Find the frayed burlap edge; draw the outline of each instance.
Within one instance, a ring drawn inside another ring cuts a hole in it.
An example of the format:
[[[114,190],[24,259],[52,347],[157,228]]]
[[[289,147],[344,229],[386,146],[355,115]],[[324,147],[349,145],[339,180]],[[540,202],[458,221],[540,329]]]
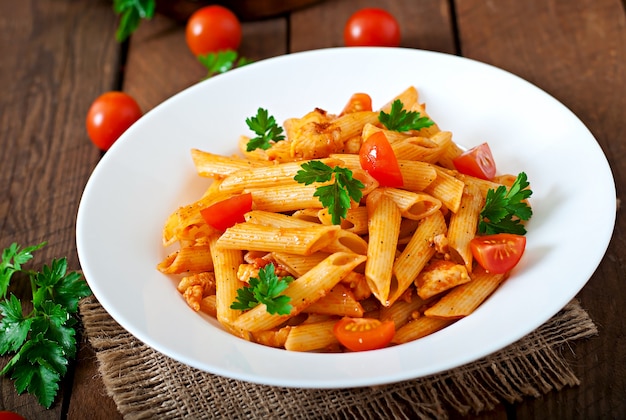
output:
[[[126,419],[237,418],[314,418],[335,419],[358,418],[396,418],[445,419],[451,409],[461,414],[476,413],[493,409],[499,403],[520,401],[525,397],[538,397],[550,391],[580,384],[579,380],[570,369],[560,351],[566,343],[597,335],[597,327],[575,299],[542,326],[521,340],[498,352],[468,365],[428,377],[389,385],[364,388],[330,390],[283,388],[258,385],[209,374],[179,363],[153,350],[136,339],[113,320],[94,297],[82,300],[80,310],[86,334],[97,355],[99,370],[108,393],[114,400],[120,412]]]

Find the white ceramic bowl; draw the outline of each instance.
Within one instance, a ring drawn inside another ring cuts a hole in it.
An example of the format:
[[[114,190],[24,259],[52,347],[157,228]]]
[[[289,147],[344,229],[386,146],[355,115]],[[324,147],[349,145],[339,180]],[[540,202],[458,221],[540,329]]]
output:
[[[97,299],[116,321],[145,344],[185,364],[215,374],[268,385],[315,388],[355,387],[389,383],[436,373],[471,362],[507,346],[537,328],[567,304],[589,280],[606,251],[615,223],[615,186],[607,161],[594,137],[574,114],[548,94],[518,77],[488,65],[455,56],[417,50],[380,48],[340,48],[299,53],[265,60],[204,81],[165,101],[132,126],[101,160],[85,188],[77,218],[77,246],[82,269]],[[302,115],[316,107],[338,113],[352,93],[360,91],[370,93],[377,108],[412,84],[417,87],[431,117],[461,145],[468,147],[487,141],[490,145],[501,173],[527,172],[532,189],[533,217],[528,226],[526,255],[507,281],[476,312],[441,331],[415,342],[370,352],[337,354],[316,354],[289,352],[247,342],[223,331],[215,321],[192,312],[175,289],[175,281],[154,268],[169,251],[161,246],[161,229],[168,215],[180,205],[196,201],[208,183],[196,175],[190,156],[191,147],[224,154],[235,152],[238,135],[249,133],[244,118],[255,114],[258,107],[264,107],[279,120]]]

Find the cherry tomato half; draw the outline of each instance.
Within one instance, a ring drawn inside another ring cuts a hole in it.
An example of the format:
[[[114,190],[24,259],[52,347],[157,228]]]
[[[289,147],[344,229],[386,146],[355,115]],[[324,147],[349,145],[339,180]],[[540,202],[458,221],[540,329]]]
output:
[[[361,146],[359,153],[361,167],[365,170],[380,183],[380,186],[387,187],[400,187],[404,184],[398,161],[392,148],[385,134],[379,131],[369,136]]]
[[[526,237],[524,236],[506,233],[501,233],[497,234],[481,236],[476,237],[470,241],[470,247],[473,255],[477,262],[486,270],[492,273],[499,274],[504,273],[510,270],[518,264],[524,252],[526,243]]]
[[[114,142],[134,123],[142,116],[142,112],[135,99],[123,92],[115,91],[103,93],[91,105],[88,111],[86,119],[86,125],[88,134],[91,140],[96,146],[105,151],[109,149]]]
[[[351,96],[348,102],[344,107],[340,115],[340,116],[356,112],[368,111],[372,111],[372,101],[370,96],[366,93],[356,93]]]
[[[252,193],[237,195],[216,203],[204,209],[200,210],[201,215],[209,225],[218,230],[223,231],[237,223],[245,221],[244,215],[252,209]]]
[[[346,46],[371,46],[394,47],[399,46],[401,37],[399,24],[395,17],[385,10],[378,8],[364,8],[354,13],[348,20],[344,28],[344,42]]]
[[[186,42],[189,48],[195,56],[225,50],[237,50],[241,42],[242,34],[241,23],[235,14],[230,10],[222,6],[216,5],[211,5],[200,8],[191,15],[186,24]]]
[[[395,325],[393,321],[382,321],[371,318],[354,318],[344,317],[334,325],[333,332],[339,342],[348,349],[354,351],[362,351],[378,349],[385,347],[390,343],[395,333]]]
[[[453,159],[453,164],[459,172],[482,179],[489,180],[495,176],[496,172],[496,165],[489,146],[486,142],[464,152],[460,155]]]

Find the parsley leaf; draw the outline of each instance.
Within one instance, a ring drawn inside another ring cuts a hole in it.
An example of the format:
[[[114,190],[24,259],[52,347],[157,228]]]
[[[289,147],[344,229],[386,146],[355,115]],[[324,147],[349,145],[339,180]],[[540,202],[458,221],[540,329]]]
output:
[[[286,315],[290,313],[292,309],[292,305],[290,303],[291,297],[282,294],[287,288],[290,283],[294,280],[292,276],[287,276],[280,278],[275,274],[275,268],[272,262],[259,270],[259,278],[250,278],[249,282],[249,286],[238,289],[236,300],[230,305],[231,309],[242,310],[247,310],[255,307],[261,303],[266,305],[266,309],[268,313],[273,314]]]
[[[241,67],[251,63],[252,61],[244,57],[240,57],[236,51],[228,49],[228,50],[219,51],[214,53],[210,53],[198,55],[197,58],[200,63],[207,68],[208,72],[206,79],[218,74],[224,73],[236,67]]]
[[[45,264],[40,272],[24,271],[21,265],[32,258],[32,251],[41,248],[45,243],[20,250],[16,243],[2,251],[2,258],[0,265],[5,293],[12,274],[19,271],[30,276],[33,310],[25,316],[22,302],[13,294],[0,302],[0,356],[10,352],[15,354],[0,372],[1,376],[9,374],[15,382],[16,392],[21,393],[26,391],[36,396],[40,404],[47,408],[51,406],[58,390],[61,378],[66,374],[69,361],[76,353],[75,325],[79,322],[76,316],[79,299],[91,295],[91,290],[78,272],[67,272],[67,262],[66,258],[54,260],[49,266]]]
[[[324,207],[328,208],[332,218],[332,223],[336,225],[341,224],[341,219],[346,217],[347,211],[351,206],[350,199],[359,202],[362,197],[362,191],[364,184],[357,179],[353,178],[352,170],[336,166],[332,168],[321,161],[311,161],[301,164],[302,169],[298,171],[294,178],[297,182],[309,185],[315,182],[325,182],[329,181],[334,177],[334,183],[318,187],[313,195],[318,198]]]
[[[116,14],[120,15],[120,21],[115,36],[119,43],[127,39],[139,26],[141,19],[151,19],[154,15],[156,7],[156,0],[113,0],[113,9]]]
[[[251,151],[260,148],[267,151],[271,146],[271,141],[277,142],[285,139],[283,132],[283,128],[277,125],[274,117],[269,115],[267,110],[262,108],[258,108],[256,116],[247,118],[246,123],[248,126],[257,136],[248,141],[246,150]]]
[[[392,104],[389,115],[383,111],[380,112],[378,119],[387,129],[401,132],[405,132],[411,130],[418,130],[422,128],[426,128],[431,126],[435,123],[430,118],[421,116],[420,112],[410,111],[406,111],[403,107],[403,103],[397,98]]]
[[[2,298],[6,297],[6,294],[12,275],[21,270],[21,265],[24,264],[33,258],[32,252],[41,248],[47,244],[44,242],[34,246],[27,247],[21,250],[17,243],[13,243],[7,248],[3,250],[0,265],[0,295]]]
[[[490,189],[487,193],[485,204],[480,214],[480,219],[478,229],[479,233],[484,234],[509,233],[523,235],[527,232],[521,221],[528,221],[532,215],[532,208],[524,201],[532,195],[532,191],[528,187],[527,175],[522,171],[508,190],[505,186],[500,186],[496,189]]]

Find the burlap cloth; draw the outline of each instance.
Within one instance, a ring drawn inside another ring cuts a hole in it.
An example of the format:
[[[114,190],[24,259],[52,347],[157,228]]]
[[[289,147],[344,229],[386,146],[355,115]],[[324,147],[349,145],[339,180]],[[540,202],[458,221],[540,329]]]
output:
[[[561,349],[571,349],[573,341],[597,335],[597,327],[575,299],[545,324],[521,340],[498,352],[468,365],[440,374],[390,385],[363,388],[326,390],[283,388],[258,385],[222,377],[200,371],[177,362],[155,351],[136,339],[113,320],[94,297],[81,301],[80,310],[87,337],[96,352],[101,375],[108,393],[114,400],[121,414],[127,419],[278,418],[298,419],[397,418],[446,419],[453,410],[463,415],[490,410],[500,403],[521,401],[524,397],[538,397],[550,391],[580,384],[579,380],[570,369]]]

